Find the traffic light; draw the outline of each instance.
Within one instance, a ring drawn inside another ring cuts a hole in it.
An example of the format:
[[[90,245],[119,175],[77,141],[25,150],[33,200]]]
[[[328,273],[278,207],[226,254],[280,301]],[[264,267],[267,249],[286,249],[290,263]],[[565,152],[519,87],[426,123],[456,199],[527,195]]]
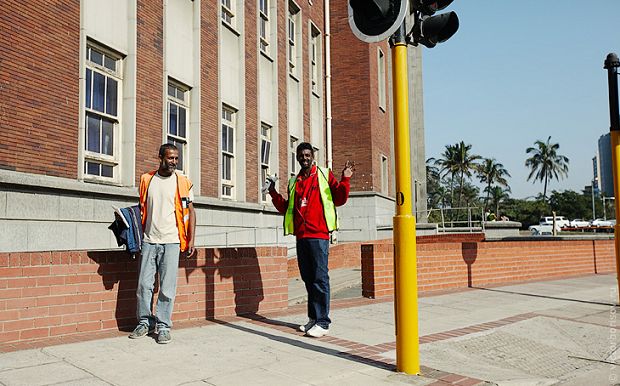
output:
[[[457,14],[452,11],[444,14],[434,15],[436,11],[442,10],[452,3],[453,0],[410,0],[410,6],[414,15],[414,25],[410,35],[410,42],[414,45],[421,44],[429,48],[433,48],[438,43],[446,41],[456,33],[459,27],[459,22]]]
[[[361,40],[368,43],[373,43],[388,39],[400,26],[404,21],[407,11],[407,0],[348,0],[348,7],[349,23],[353,33]]]

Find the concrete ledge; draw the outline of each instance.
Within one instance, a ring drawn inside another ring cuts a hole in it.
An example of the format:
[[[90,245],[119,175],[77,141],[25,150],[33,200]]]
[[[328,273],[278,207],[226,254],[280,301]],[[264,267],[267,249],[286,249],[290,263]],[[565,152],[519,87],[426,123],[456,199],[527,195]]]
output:
[[[497,239],[502,239],[506,237],[515,237],[519,236],[519,231],[522,225],[520,222],[512,221],[488,221],[484,223],[484,231],[486,239],[490,240]]]

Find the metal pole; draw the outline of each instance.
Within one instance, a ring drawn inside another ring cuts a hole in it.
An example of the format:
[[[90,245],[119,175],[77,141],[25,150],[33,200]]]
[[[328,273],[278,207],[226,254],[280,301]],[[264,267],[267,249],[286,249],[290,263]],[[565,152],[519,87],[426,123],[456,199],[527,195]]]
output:
[[[594,184],[595,180],[592,180],[591,194],[592,198],[592,219],[593,221],[596,217],[595,216],[595,206],[594,189]]]
[[[396,214],[393,219],[394,227],[394,253],[395,299],[396,349],[396,362],[397,370],[409,374],[420,374],[418,322],[416,234],[416,225],[415,218],[412,214],[409,117],[406,32],[404,22],[389,40],[392,49],[393,71],[394,130],[396,193]]]
[[[610,113],[610,130],[612,157],[612,163],[614,186],[614,196],[618,197],[620,193],[620,180],[619,176],[620,168],[620,111],[618,97],[618,67],[620,67],[620,61],[618,57],[615,53],[609,53],[604,63],[604,67],[608,72],[609,101]],[[616,268],[618,288],[618,294],[620,297],[620,226],[617,221],[614,230],[616,262]],[[616,220],[620,217],[620,205],[615,205]]]

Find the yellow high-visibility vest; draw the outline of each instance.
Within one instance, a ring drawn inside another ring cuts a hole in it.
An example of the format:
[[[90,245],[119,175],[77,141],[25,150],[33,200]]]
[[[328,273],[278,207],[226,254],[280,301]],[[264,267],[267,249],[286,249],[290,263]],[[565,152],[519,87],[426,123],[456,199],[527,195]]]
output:
[[[330,170],[326,168],[317,167],[317,175],[321,200],[323,207],[323,211],[329,233],[338,229],[338,222],[336,208],[333,202],[331,191],[328,180]],[[288,193],[289,197],[287,210],[284,219],[284,235],[294,234],[294,210],[295,194],[297,178],[293,177],[288,180]]]

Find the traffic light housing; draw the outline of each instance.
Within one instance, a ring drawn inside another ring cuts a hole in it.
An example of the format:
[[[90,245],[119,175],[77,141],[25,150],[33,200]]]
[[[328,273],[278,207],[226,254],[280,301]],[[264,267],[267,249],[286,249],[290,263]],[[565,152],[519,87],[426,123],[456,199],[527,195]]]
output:
[[[391,36],[402,24],[407,14],[407,0],[348,0],[348,6],[349,24],[354,35],[364,42],[373,43],[385,40]]]
[[[410,0],[410,6],[413,12],[414,20],[414,25],[410,34],[410,42],[414,45],[421,44],[429,48],[433,48],[438,43],[446,41],[456,33],[459,27],[459,22],[457,14],[452,11],[438,15],[434,15],[438,10],[442,10],[452,3],[453,0]]]

